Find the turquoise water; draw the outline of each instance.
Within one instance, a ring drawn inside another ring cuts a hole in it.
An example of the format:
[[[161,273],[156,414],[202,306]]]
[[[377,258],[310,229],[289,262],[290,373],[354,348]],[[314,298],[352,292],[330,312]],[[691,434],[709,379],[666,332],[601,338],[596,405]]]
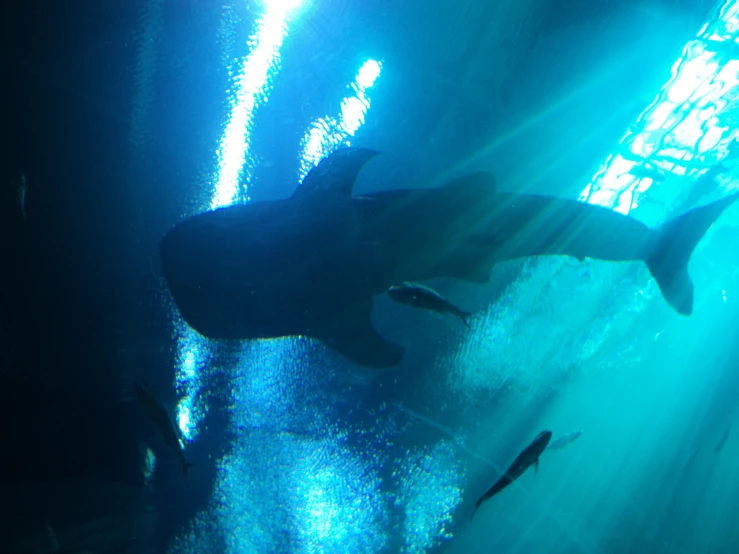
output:
[[[246,345],[229,363],[233,400],[231,425],[239,430],[228,454],[219,463],[213,506],[197,517],[171,551],[195,551],[224,539],[226,551],[425,551],[438,548],[449,552],[625,552],[730,551],[737,538],[732,524],[731,434],[720,453],[713,450],[735,415],[727,394],[733,369],[725,338],[735,316],[730,297],[737,276],[727,236],[706,239],[691,267],[699,291],[693,318],[675,318],[643,268],[554,259],[529,263],[497,299],[469,285],[447,285],[449,293],[479,308],[472,331],[386,306],[388,327],[399,321],[411,329],[408,348],[440,335],[444,344],[430,360],[408,358],[397,372],[334,386],[330,375],[346,364],[293,338]],[[732,155],[731,92],[737,84],[731,49],[724,48],[736,36],[734,8],[729,5],[685,46],[669,78],[580,194],[580,199],[631,214],[654,226],[665,219],[689,194],[700,175]],[[229,165],[229,140],[243,145],[273,78],[276,84],[279,49],[300,19],[284,7],[266,10],[255,26],[253,50],[233,72],[232,110],[220,142],[212,207],[233,201],[234,170]],[[313,121],[301,142],[301,164],[312,163],[356,134],[371,113],[375,77],[379,87],[392,62],[369,59],[360,66],[337,110]],[[564,450],[545,453],[538,475],[529,474],[484,507],[472,524],[466,521],[470,505],[542,427],[561,434],[582,428],[582,438]],[[212,369],[194,370],[189,358],[218,347],[197,341],[180,325],[181,392],[198,391]],[[194,435],[201,411],[192,411],[188,395],[180,404],[180,422]],[[705,192],[716,197],[735,188],[729,171]],[[738,214],[734,209],[713,229],[736,224]],[[655,178],[641,176],[634,168],[647,168]],[[246,82],[266,76],[264,84]],[[259,62],[262,74],[249,68]],[[372,67],[372,79],[361,78]]]
[[[739,215],[735,208],[724,216],[697,250],[690,267],[698,293],[693,317],[677,317],[664,302],[644,267],[555,258],[524,263],[514,278],[492,287],[440,282],[445,294],[478,313],[472,328],[379,302],[379,328],[408,329],[403,343],[410,353],[398,370],[375,376],[300,338],[247,343],[218,365],[219,345],[197,338],[184,323],[175,323],[178,358],[179,422],[189,438],[196,441],[208,418],[202,395],[215,371],[229,373],[230,424],[235,437],[218,463],[211,501],[173,542],[169,551],[286,552],[731,552],[739,540],[732,522],[736,445],[730,432],[720,452],[715,447],[736,416],[730,393],[736,387],[729,345],[736,319],[737,279],[734,232]],[[738,61],[733,59],[739,20],[729,4],[687,42],[663,83],[580,191],[580,200],[610,207],[654,226],[681,208],[702,175],[721,162],[731,168],[736,130],[731,122]],[[229,59],[228,109],[211,174],[211,208],[249,199],[249,182],[260,163],[259,146],[248,137],[257,131],[271,91],[290,78],[279,58],[310,6],[267,5],[250,27],[231,10],[221,24],[251,28],[249,53]],[[300,176],[319,159],[345,143],[371,144],[372,131],[362,134],[362,124],[372,119],[375,104],[392,103],[381,84],[404,70],[391,57],[361,61],[326,115],[312,119],[299,143]],[[583,436],[563,450],[544,453],[538,473],[531,471],[485,505],[470,523],[471,505],[542,428],[559,435],[582,428]],[[717,198],[737,188],[728,168],[695,201]],[[483,147],[456,166],[469,167],[489,160]]]
[[[739,2],[475,2],[469,3],[225,0],[219,3],[143,0],[130,7],[114,45],[130,57],[121,74],[114,117],[105,98],[89,94],[87,107],[126,134],[126,180],[140,200],[125,232],[132,235],[126,255],[148,279],[146,318],[163,322],[165,338],[120,346],[120,381],[146,377],[166,399],[192,469],[185,480],[170,449],[147,438],[131,449],[140,482],[108,497],[134,498],[141,526],[107,523],[136,544],[105,549],[78,528],[50,521],[54,540],[37,534],[34,551],[66,551],[201,553],[296,552],[739,553],[735,515],[739,507],[736,346],[739,311],[739,207],[728,208],[695,249],[688,269],[696,290],[692,316],[680,316],[667,304],[645,265],[551,256],[496,264],[487,285],[438,278],[427,284],[472,315],[469,328],[453,318],[375,298],[372,320],[379,332],[406,348],[400,365],[380,370],[358,366],[310,337],[221,342],[201,336],[183,320],[163,278],[155,249],[161,236],[179,221],[210,209],[288,197],[317,162],[346,145],[383,151],[361,173],[354,193],[435,186],[474,171],[491,171],[501,191],[546,194],[603,206],[655,227],[683,212],[739,191]],[[472,513],[477,501],[543,429],[559,437],[575,432],[561,448],[543,451],[538,464]]]

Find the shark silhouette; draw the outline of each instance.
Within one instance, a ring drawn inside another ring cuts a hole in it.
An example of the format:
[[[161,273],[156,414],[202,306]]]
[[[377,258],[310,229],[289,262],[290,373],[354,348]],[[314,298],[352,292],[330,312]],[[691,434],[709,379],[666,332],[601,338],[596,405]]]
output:
[[[389,367],[401,362],[405,349],[379,335],[371,323],[373,297],[404,281],[419,281],[439,277],[454,277],[481,284],[488,282],[492,266],[499,261],[542,255],[564,255],[613,261],[644,261],[669,304],[682,315],[692,313],[694,289],[686,268],[694,247],[721,213],[739,197],[738,193],[690,211],[654,229],[632,218],[599,206],[554,197],[498,192],[492,174],[476,172],[434,189],[392,190],[353,197],[352,188],[360,169],[378,152],[361,148],[344,148],[328,156],[312,169],[290,198],[231,206],[189,217],[165,234],[161,243],[162,270],[183,319],[206,338],[251,339],[309,335],[359,364],[374,367]]]

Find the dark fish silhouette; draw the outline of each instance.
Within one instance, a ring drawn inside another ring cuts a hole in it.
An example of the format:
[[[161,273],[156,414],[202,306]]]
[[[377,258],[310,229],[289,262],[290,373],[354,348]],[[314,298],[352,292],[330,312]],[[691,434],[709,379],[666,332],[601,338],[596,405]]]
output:
[[[403,284],[391,286],[387,293],[393,301],[403,304],[434,311],[441,313],[450,313],[460,318],[465,325],[469,328],[469,324],[466,319],[473,314],[462,310],[443,297],[439,293],[428,287],[419,284],[404,282]]]
[[[615,261],[644,260],[669,304],[683,315],[692,313],[693,287],[686,269],[693,249],[718,216],[738,198],[739,193],[690,211],[654,229],[632,218],[603,207],[552,197],[497,192],[493,177],[485,171],[468,175],[437,189],[386,191],[352,197],[352,186],[363,165],[377,153],[368,149],[344,148],[319,162],[290,198],[231,206],[191,217],[174,226],[161,241],[162,270],[183,319],[205,337],[227,339],[273,338],[299,335],[313,337],[359,364],[386,368],[399,363],[405,350],[376,333],[370,318],[374,296],[385,293],[393,284],[451,276],[477,283],[488,283],[492,266],[500,261],[542,255],[559,255]]]
[[[551,431],[545,430],[540,433],[529,446],[524,449],[500,478],[477,502],[471,518],[472,519],[480,505],[487,500],[504,489],[519,477],[533,464],[537,470],[538,466],[539,457],[546,448],[552,436]]]
[[[165,405],[159,400],[145,383],[137,381],[134,385],[134,390],[139,400],[149,413],[152,420],[161,433],[166,443],[177,455],[182,466],[183,472],[186,477],[189,468],[194,465],[187,462],[182,445],[180,441],[180,432],[172,419],[169,411]]]

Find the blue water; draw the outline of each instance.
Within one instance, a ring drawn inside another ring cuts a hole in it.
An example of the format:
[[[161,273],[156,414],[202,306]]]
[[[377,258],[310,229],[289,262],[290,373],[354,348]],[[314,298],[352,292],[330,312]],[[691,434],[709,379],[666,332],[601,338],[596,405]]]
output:
[[[355,192],[437,185],[464,172],[491,170],[503,190],[575,198],[623,212],[652,225],[738,189],[734,145],[739,129],[739,2],[495,2],[451,3],[320,0],[226,0],[222,2],[145,0],[60,23],[79,30],[82,47],[44,66],[8,48],[17,69],[34,82],[35,98],[63,98],[93,122],[70,116],[61,129],[80,125],[110,149],[107,155],[58,163],[72,193],[60,199],[34,192],[34,182],[54,183],[54,174],[41,156],[27,156],[30,220],[63,210],[86,214],[68,241],[81,251],[89,241],[100,275],[116,275],[111,285],[87,284],[70,306],[102,304],[115,331],[107,345],[114,360],[97,390],[98,370],[79,378],[96,395],[119,398],[133,379],[146,377],[170,409],[193,467],[185,481],[170,450],[150,434],[145,418],[136,416],[100,435],[128,435],[115,472],[79,470],[72,479],[108,482],[110,503],[132,507],[114,523],[104,520],[95,494],[80,493],[80,515],[71,517],[49,502],[11,551],[61,551],[201,553],[293,552],[604,553],[739,552],[736,515],[739,504],[736,344],[739,315],[739,208],[728,209],[695,250],[689,269],[696,291],[693,316],[679,316],[665,302],[645,266],[551,257],[497,265],[487,286],[440,278],[429,285],[475,315],[468,330],[460,321],[376,299],[372,318],[378,330],[407,349],[401,365],[380,371],[359,367],[306,337],[223,343],[200,336],[182,320],[161,276],[156,252],[161,235],[183,218],[218,207],[288,196],[319,160],[345,144],[383,151],[361,174]],[[545,451],[539,465],[482,506],[470,522],[474,503],[544,428],[559,436],[581,429],[583,435],[561,449]],[[66,473],[32,494],[66,497]],[[34,239],[57,253],[68,239]],[[116,311],[90,291],[111,289]],[[110,34],[93,30],[98,17]],[[123,400],[123,415],[138,408]]]

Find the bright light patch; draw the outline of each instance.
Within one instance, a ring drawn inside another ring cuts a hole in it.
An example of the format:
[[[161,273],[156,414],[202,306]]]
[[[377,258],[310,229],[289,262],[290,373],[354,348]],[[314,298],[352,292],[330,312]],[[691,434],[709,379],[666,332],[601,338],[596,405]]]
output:
[[[267,9],[278,9],[287,12],[291,11],[297,8],[302,4],[302,0],[264,0]]]
[[[699,176],[716,167],[730,155],[729,143],[737,136],[739,125],[739,46],[737,42],[739,2],[726,2],[718,19],[705,25],[695,39],[686,45],[682,56],[673,67],[672,77],[649,108],[639,118],[637,124],[622,140],[618,151],[632,154],[627,161],[620,155],[611,156],[581,195],[581,200],[610,207],[622,213],[629,213],[644,203],[654,199],[651,214],[657,220],[685,195]],[[667,178],[656,179],[640,170],[647,165],[660,168]],[[676,176],[688,178],[679,180],[669,178]]]
[[[239,70],[232,78],[231,99],[231,112],[217,150],[218,166],[210,208],[214,209],[230,205],[238,201],[242,180],[246,182],[250,180],[248,169],[245,170],[256,109],[267,100],[271,87],[271,80],[279,69],[280,49],[287,32],[290,13],[301,3],[297,0],[276,1],[266,2],[266,10],[257,22],[257,31],[249,38],[250,52],[243,61]]]
[[[341,444],[341,437],[310,438],[286,432],[276,433],[257,429],[236,439],[233,452],[225,457],[217,476],[216,507],[227,553],[260,552],[387,552],[386,505],[381,498],[381,480],[376,473],[368,471],[360,453],[353,452]]]
[[[401,551],[405,553],[417,553],[428,552],[442,541],[452,538],[452,534],[448,527],[452,522],[452,515],[462,500],[462,493],[464,482],[464,473],[455,457],[454,447],[447,441],[443,440],[433,446],[411,451],[399,460],[399,466],[394,472],[398,488],[397,504],[405,508],[404,545]]]
[[[718,64],[713,59],[713,53],[709,51],[705,51],[690,59],[685,59],[678,72],[678,74],[667,90],[667,100],[673,104],[683,104],[700,91],[700,88],[712,79],[718,71]]]
[[[364,510],[370,513],[376,509],[375,503],[376,490],[370,490],[359,484],[365,471],[362,463],[347,452],[338,457],[340,453],[311,448],[311,455],[307,456],[304,462],[296,467],[296,478],[299,483],[293,512],[303,523],[299,529],[304,541],[318,549],[329,545],[334,548],[340,549],[342,545],[354,542],[354,522],[359,522],[358,512]],[[374,478],[367,480],[377,486],[378,482]],[[374,523],[370,518],[366,523]],[[368,495],[367,499],[362,498],[364,494]]]
[[[727,2],[717,18],[705,25],[695,39],[688,43],[672,69],[672,75],[580,195],[581,200],[633,215],[653,227],[676,215],[738,188],[735,174],[739,156],[739,42],[739,1]],[[620,355],[631,356],[629,330],[654,299],[661,296],[654,280],[644,287],[645,269],[642,264],[601,264],[558,257],[527,263],[521,277],[507,289],[501,300],[490,306],[485,318],[450,357],[457,371],[450,372],[445,364],[448,386],[471,399],[512,387],[531,396],[546,386],[540,375],[547,374],[553,383],[606,348],[611,349],[608,359],[617,359],[614,349],[624,345]],[[502,344],[506,346],[506,357],[495,355]],[[524,368],[536,368],[536,375]],[[614,287],[624,293],[614,295]]]
[[[375,60],[370,59],[361,66],[356,78],[356,84],[359,89],[364,90],[373,87],[381,72],[382,64]]]
[[[328,365],[320,354],[307,347],[312,340],[299,338],[245,342],[228,364],[230,381],[226,393],[232,394],[229,406],[232,440],[228,452],[218,463],[214,491],[208,511],[193,520],[190,531],[176,542],[182,547],[171,552],[192,552],[219,551],[229,553],[258,552],[388,552],[388,500],[384,498],[380,472],[383,465],[378,457],[385,454],[384,449],[374,453],[367,449],[347,446],[348,431],[334,424],[335,417],[325,396]]]
[[[289,409],[285,388],[285,384],[297,378],[300,374],[290,370],[289,365],[297,363],[300,357],[300,338],[284,338],[282,339],[264,339],[254,343],[244,343],[238,360],[232,369],[233,377],[231,387],[232,403],[231,424],[238,429],[249,429],[266,426],[287,416],[284,410]]]
[[[316,401],[318,366],[314,357],[307,359],[306,338],[293,338],[243,343],[241,352],[217,352],[228,359],[231,425],[234,438],[229,452],[218,464],[212,507],[192,521],[191,528],[173,544],[185,551],[210,551],[203,544],[217,544],[217,550],[229,552],[280,551],[303,552],[377,552],[387,550],[387,501],[382,498],[382,481],[364,451],[354,451],[344,445],[346,437],[342,430],[329,427],[326,403],[307,405],[308,400]],[[209,208],[214,209],[249,199],[244,186],[250,180],[250,142],[256,111],[267,99],[275,73],[279,67],[279,51],[287,32],[288,15],[301,4],[295,0],[264,0],[265,13],[258,19],[256,32],[249,39],[250,53],[231,70],[230,112],[217,148],[217,165]],[[177,389],[182,397],[175,416],[185,439],[192,439],[203,416],[201,392],[203,372],[215,352],[215,345],[197,334],[173,314],[177,344]],[[381,63],[370,60],[361,67],[337,116],[316,123],[306,137],[311,144],[334,145],[355,134],[362,125],[370,104],[366,92],[380,75]]]
[[[265,1],[265,11],[256,22],[256,31],[248,40],[250,51],[235,69],[230,69],[231,81],[230,99],[231,111],[222,134],[217,153],[218,165],[214,180],[214,189],[209,208],[214,209],[230,205],[238,201],[241,188],[239,183],[249,181],[247,162],[255,111],[260,105],[267,101],[271,88],[271,81],[279,69],[279,51],[287,34],[290,14],[301,4],[299,0]],[[210,358],[210,343],[181,321],[176,322],[177,334],[177,389],[182,395],[176,410],[176,420],[185,440],[193,440],[197,433],[197,428],[204,415],[204,407],[199,396],[202,385],[201,371]],[[223,15],[229,21],[233,19],[233,13],[226,7]]]
[[[186,402],[181,400],[178,404],[178,410],[177,419],[179,428],[182,430],[183,434],[187,433],[187,438],[191,440],[192,431],[193,427],[191,419],[192,407],[192,401]],[[192,397],[188,397],[189,400]]]
[[[343,100],[341,106],[341,112],[340,125],[343,131],[349,136],[353,136],[356,132],[364,123],[364,117],[369,107],[369,103],[362,94],[361,96],[350,97]]]
[[[320,160],[342,145],[350,145],[348,138],[354,136],[364,123],[366,114],[370,107],[370,100],[367,94],[367,90],[373,87],[381,72],[382,68],[381,62],[370,59],[361,66],[354,80],[349,87],[353,94],[344,98],[341,103],[341,111],[338,117],[327,116],[314,121],[310,126],[302,142],[302,151],[300,173],[301,182],[310,170],[317,165]]]

